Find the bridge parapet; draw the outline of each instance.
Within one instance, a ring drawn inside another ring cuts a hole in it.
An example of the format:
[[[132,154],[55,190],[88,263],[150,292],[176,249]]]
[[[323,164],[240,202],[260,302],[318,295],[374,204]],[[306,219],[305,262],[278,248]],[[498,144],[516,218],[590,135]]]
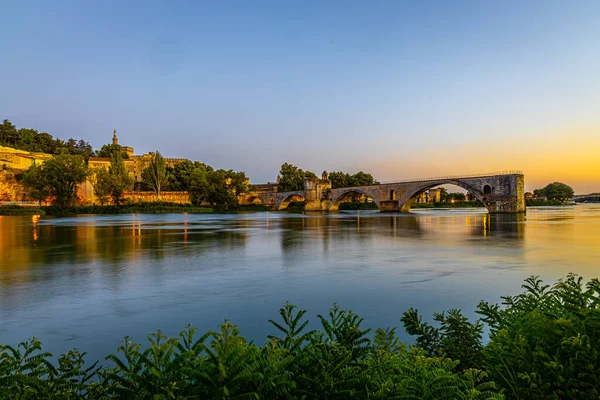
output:
[[[387,181],[383,181],[379,184],[386,184],[409,183],[417,182],[434,181],[454,180],[463,179],[480,178],[497,176],[512,175],[523,175],[523,172],[520,170],[508,170],[504,171],[500,171],[484,173],[467,174],[457,175],[451,175],[441,176],[422,178],[408,179]]]

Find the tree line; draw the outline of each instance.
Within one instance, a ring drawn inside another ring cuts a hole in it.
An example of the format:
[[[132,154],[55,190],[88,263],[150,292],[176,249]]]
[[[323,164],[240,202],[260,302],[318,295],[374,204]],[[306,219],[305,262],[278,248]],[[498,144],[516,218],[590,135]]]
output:
[[[317,178],[316,174],[310,171],[305,171],[293,165],[286,162],[281,167],[279,172],[278,189],[279,192],[299,191],[304,189],[304,179]],[[334,172],[328,173],[325,170],[321,176],[328,176],[333,188],[374,185],[380,183],[370,174],[360,171],[354,174],[350,174],[342,172]]]
[[[234,208],[238,206],[237,194],[247,190],[247,179],[245,173],[231,170],[215,169],[203,163],[186,160],[173,166],[168,166],[159,151],[153,153],[149,165],[143,170],[141,182],[134,182],[125,167],[124,160],[129,157],[126,151],[119,144],[105,144],[96,152],[87,141],[71,139],[64,141],[47,133],[25,128],[17,129],[9,120],[4,120],[0,128],[0,145],[27,151],[47,153],[56,156],[40,165],[33,165],[19,177],[25,188],[30,199],[41,202],[50,198],[53,205],[61,209],[65,209],[73,205],[77,198],[77,187],[90,178],[94,192],[102,205],[110,201],[117,206],[122,203],[124,192],[132,190],[152,190],[160,197],[162,191],[188,191],[193,205],[199,205],[204,202],[219,207]],[[111,159],[108,169],[88,167],[87,163],[90,157],[104,157]]]
[[[22,175],[21,179],[31,199],[41,202],[49,198],[54,206],[65,209],[73,205],[77,197],[77,187],[87,179],[90,179],[94,192],[101,204],[105,204],[109,199],[117,206],[121,204],[125,192],[133,189],[134,181],[126,170],[120,148],[113,148],[108,169],[89,169],[81,155],[60,154],[40,165],[33,165]],[[206,202],[213,206],[229,208],[234,208],[238,206],[237,194],[247,191],[247,179],[245,173],[231,170],[216,170],[202,163],[187,160],[172,167],[168,166],[159,151],[153,153],[152,158],[142,175],[141,188],[153,190],[160,197],[162,191],[169,190],[188,191],[193,205],[199,205]]]
[[[108,169],[100,168],[94,169],[88,168],[82,156],[62,153],[40,165],[33,165],[21,175],[20,180],[23,184],[30,198],[40,202],[50,199],[53,205],[64,210],[75,204],[77,197],[77,187],[89,178],[96,196],[102,205],[110,199],[117,206],[121,204],[125,192],[133,189],[134,181],[126,170],[122,154],[119,148],[113,148]],[[188,191],[192,204],[197,205],[207,201],[211,206],[234,208],[238,206],[237,194],[247,191],[247,180],[244,172],[227,171],[222,169],[216,170],[202,163],[185,161],[172,167],[167,166],[161,154],[157,151],[153,155],[149,165],[143,170],[141,188],[153,190],[159,197],[164,190],[177,190]]]
[[[432,323],[427,322],[414,308],[404,312],[400,319],[407,333],[415,337],[415,343],[410,346],[400,341],[394,328],[380,328],[374,331],[363,326],[363,318],[335,304],[326,315],[317,315],[315,329],[310,329],[306,312],[287,302],[279,311],[279,318],[269,321],[272,327],[263,347],[248,341],[233,323],[225,320],[217,329],[203,334],[189,325],[176,337],[169,337],[160,330],[149,335],[146,347],[126,335],[116,353],[106,356],[104,367],[97,362],[86,364],[85,353],[73,349],[59,356],[57,364],[52,363],[51,354],[43,351],[41,342],[34,338],[12,346],[0,345],[0,398],[13,399],[75,398],[80,399],[172,399],[176,398],[197,399],[466,399],[598,399],[600,395],[600,282],[594,278],[585,284],[582,278],[572,274],[550,286],[536,277],[526,279],[519,294],[502,298],[502,304],[480,303],[475,311],[482,319],[470,322],[459,309],[434,314]],[[489,340],[481,340],[485,330]]]
[[[37,130],[28,128],[18,128],[9,121],[6,118],[0,126],[0,146],[4,146],[26,151],[35,152],[39,152],[54,155],[64,154],[81,155],[86,162],[91,157],[105,157],[109,158],[117,149],[122,151],[122,157],[126,159],[129,155],[117,144],[105,144],[98,150],[94,150],[88,142],[71,138],[66,141],[52,136],[48,133],[44,132],[38,132]]]
[[[18,129],[9,121],[5,119],[0,126],[0,146],[4,146],[26,151],[46,153],[55,155],[62,154],[81,155],[86,161],[92,156],[96,154],[90,144],[83,140],[78,140],[71,138],[65,141],[44,132],[41,133],[36,130],[28,128],[22,128]]]

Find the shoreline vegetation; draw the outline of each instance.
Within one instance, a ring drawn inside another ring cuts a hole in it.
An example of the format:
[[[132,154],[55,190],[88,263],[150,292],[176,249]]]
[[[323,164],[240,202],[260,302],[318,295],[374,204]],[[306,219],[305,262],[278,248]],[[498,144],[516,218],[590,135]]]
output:
[[[565,206],[574,205],[572,204],[566,203],[558,199],[548,200],[526,199],[526,206],[531,207],[555,206]]]
[[[127,335],[114,354],[107,355],[103,362],[85,363],[85,353],[72,349],[58,357],[58,363],[53,362],[53,355],[43,351],[41,342],[34,337],[15,346],[0,345],[0,399],[40,399],[59,398],[96,399],[115,398],[138,399],[234,399],[327,399],[332,398],[365,399],[409,398],[414,399],[530,399],[568,398],[591,399],[600,397],[600,281],[596,278],[585,283],[582,277],[570,274],[550,286],[534,276],[526,279],[518,296],[501,297],[502,304],[479,303],[475,311],[479,319],[471,322],[457,308],[434,314],[426,323],[417,310],[411,308],[398,316],[406,332],[415,338],[413,346],[400,342],[395,328],[370,329],[363,327],[363,318],[334,304],[328,314],[316,316],[315,330],[310,330],[306,312],[287,302],[279,311],[279,317],[269,321],[271,328],[263,346],[248,341],[233,323],[226,320],[216,330],[202,334],[189,325],[176,337],[169,337],[160,330],[148,335],[146,347]],[[484,340],[484,331],[490,335]]]
[[[73,215],[96,214],[119,214],[142,213],[152,214],[175,213],[208,213],[215,212],[216,209],[211,207],[195,206],[191,204],[182,204],[163,202],[148,202],[144,203],[122,204],[118,206],[114,205],[108,205],[72,206],[65,209],[53,206],[47,206],[35,207],[15,205],[0,206],[0,215],[49,215],[58,216]]]
[[[4,216],[23,215],[51,215],[56,216],[94,214],[128,214],[132,213],[151,214],[178,213],[236,213],[273,211],[273,207],[265,205],[241,205],[236,208],[230,209],[206,206],[195,206],[191,204],[184,204],[165,202],[142,202],[138,203],[126,203],[118,205],[104,205],[72,206],[64,209],[54,206],[25,206],[14,204],[0,206],[0,215]],[[477,201],[452,202],[416,203],[412,205],[412,209],[476,208],[484,206]],[[371,202],[344,202],[339,205],[339,211],[364,210],[378,210],[376,204]],[[573,204],[566,204],[557,200],[542,201],[527,199],[527,207],[552,206],[568,206]],[[284,212],[295,213],[304,212],[304,202],[292,202]]]

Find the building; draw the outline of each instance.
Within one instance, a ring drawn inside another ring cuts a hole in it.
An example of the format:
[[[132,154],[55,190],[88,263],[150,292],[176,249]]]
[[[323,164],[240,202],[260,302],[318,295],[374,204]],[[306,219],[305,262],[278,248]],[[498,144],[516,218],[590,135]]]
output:
[[[427,203],[440,202],[441,200],[441,188],[437,188],[435,189],[430,189],[427,191],[421,193],[417,196],[416,201],[418,203]]]
[[[121,145],[122,150],[128,155],[128,158],[124,158],[125,168],[133,179],[137,182],[141,182],[143,170],[148,167],[155,154],[153,151],[142,155],[134,155],[134,147],[125,146]],[[90,169],[99,168],[103,168],[107,169],[110,165],[110,158],[106,157],[90,157],[88,161],[88,166]],[[173,167],[177,164],[187,160],[184,158],[163,158],[168,166]],[[119,141],[115,130],[114,129],[112,141],[112,144],[119,145]]]
[[[131,147],[125,146],[121,146],[122,149],[127,153],[129,157],[132,157],[134,152],[134,149]],[[118,140],[118,138],[116,134],[116,128],[113,133],[113,137],[112,142],[113,145],[119,145]]]
[[[15,174],[28,169],[33,165],[39,165],[55,156],[49,154],[25,151],[8,147],[0,146],[0,201],[21,201],[25,195],[21,184],[16,181]],[[123,160],[126,169],[135,182],[141,182],[143,170],[148,167],[155,154],[154,152],[135,156],[133,147],[125,146],[121,146],[122,150],[129,156]],[[85,203],[95,203],[95,198],[92,183],[94,177],[92,173],[88,180],[78,187],[78,197],[80,202]],[[88,166],[92,171],[95,169],[108,169],[110,165],[110,158],[106,157],[90,157],[88,161]],[[173,167],[177,164],[187,160],[184,158],[165,158],[165,161],[168,166]],[[117,136],[116,130],[113,130],[112,144],[119,145],[119,140]]]
[[[8,147],[0,146],[0,203],[22,201],[26,197],[23,186],[17,180],[17,175],[22,172],[28,169],[33,165],[40,165],[54,156],[45,153],[31,152]]]
[[[123,159],[126,170],[136,183],[142,182],[142,174],[145,168],[147,168],[154,157],[156,153],[152,152],[140,155],[135,155],[133,147],[120,145],[123,151],[127,153],[128,157]],[[78,195],[83,203],[94,203],[96,199],[94,193],[92,184],[93,174],[88,180],[81,185],[78,190]],[[88,167],[91,169],[108,169],[110,165],[110,158],[106,157],[90,157],[88,161]],[[175,165],[188,160],[184,158],[164,158],[166,165],[173,168]],[[115,129],[113,132],[112,145],[119,145],[119,140]]]

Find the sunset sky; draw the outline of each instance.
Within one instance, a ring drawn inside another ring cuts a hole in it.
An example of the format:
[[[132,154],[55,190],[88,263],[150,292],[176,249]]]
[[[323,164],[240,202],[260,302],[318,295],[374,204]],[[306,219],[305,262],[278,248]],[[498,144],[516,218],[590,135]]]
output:
[[[227,1],[56,1],[4,2],[0,30],[2,94],[0,98],[0,116],[20,127],[31,127],[64,138],[84,138],[96,148],[109,141],[115,128],[122,144],[133,146],[138,154],[158,149],[164,156],[197,159],[219,168],[244,170],[255,183],[274,180],[281,164],[286,161],[320,174],[321,170],[366,171],[383,181],[387,180],[517,169],[524,170],[528,190],[556,181],[568,183],[579,193],[600,191],[600,0],[528,1]]]

